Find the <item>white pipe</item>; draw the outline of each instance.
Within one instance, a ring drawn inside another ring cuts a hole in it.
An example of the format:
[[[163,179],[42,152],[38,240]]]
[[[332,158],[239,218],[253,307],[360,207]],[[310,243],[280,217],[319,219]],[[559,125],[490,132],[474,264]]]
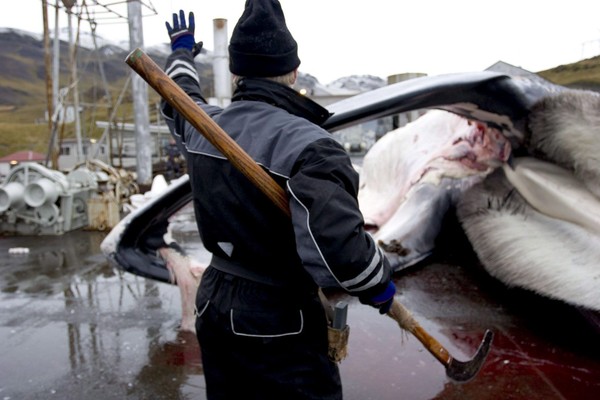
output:
[[[227,106],[230,102],[232,94],[231,85],[231,75],[229,69],[228,46],[227,19],[218,18],[213,20],[214,34],[214,49],[213,64],[214,84],[215,96],[217,100],[217,104],[222,107]]]

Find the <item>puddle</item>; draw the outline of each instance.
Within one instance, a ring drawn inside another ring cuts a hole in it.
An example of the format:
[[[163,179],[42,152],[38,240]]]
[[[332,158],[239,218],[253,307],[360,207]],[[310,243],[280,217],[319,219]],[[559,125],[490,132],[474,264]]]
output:
[[[167,399],[204,398],[204,381],[199,347],[194,337],[177,331],[181,309],[177,287],[131,275],[109,265],[100,253],[99,246],[105,234],[78,230],[59,237],[0,237],[0,251],[3,261],[0,271],[0,358],[3,364],[0,379],[0,399],[34,399],[45,398],[78,399]],[[387,399],[591,399],[600,397],[600,356],[597,347],[597,334],[567,307],[506,289],[478,271],[447,264],[429,264],[397,275],[398,300],[411,310],[421,325],[459,360],[468,360],[474,353],[486,328],[496,335],[487,361],[477,377],[468,383],[456,384],[446,377],[444,369],[413,336],[400,331],[395,321],[339,293],[329,293],[334,299],[349,301],[348,322],[351,328],[349,355],[340,365],[346,400]],[[9,248],[28,247],[29,253],[9,254]],[[189,248],[194,246],[190,235],[185,244]]]

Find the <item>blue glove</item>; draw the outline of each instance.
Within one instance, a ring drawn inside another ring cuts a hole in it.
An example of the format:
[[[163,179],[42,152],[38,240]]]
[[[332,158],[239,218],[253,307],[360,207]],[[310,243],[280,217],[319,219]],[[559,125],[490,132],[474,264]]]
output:
[[[173,26],[169,25],[169,21],[165,22],[171,43],[171,47],[173,51],[182,48],[192,51],[194,56],[200,53],[203,42],[196,44],[194,36],[195,28],[195,20],[193,11],[189,13],[189,27],[186,23],[185,14],[183,10],[179,10],[179,19],[177,14],[173,13]]]
[[[361,298],[360,299],[361,302],[369,305],[374,307],[378,309],[380,314],[387,314],[389,311],[393,302],[396,291],[396,287],[391,280],[384,290],[380,293],[370,298],[365,299]]]

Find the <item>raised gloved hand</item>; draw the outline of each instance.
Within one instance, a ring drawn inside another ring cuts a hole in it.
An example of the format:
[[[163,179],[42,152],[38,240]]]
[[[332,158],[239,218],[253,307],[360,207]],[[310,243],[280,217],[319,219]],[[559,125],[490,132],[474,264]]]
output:
[[[391,280],[384,290],[378,294],[369,298],[358,298],[363,303],[372,306],[378,309],[380,314],[387,314],[389,311],[393,302],[396,291],[396,287]]]
[[[182,48],[192,51],[193,55],[195,56],[200,53],[203,43],[201,42],[196,43],[194,38],[195,26],[194,12],[190,12],[188,17],[189,25],[186,22],[185,14],[183,10],[179,10],[179,16],[175,13],[173,13],[173,26],[169,25],[169,21],[165,22],[171,43],[171,47],[173,51]]]

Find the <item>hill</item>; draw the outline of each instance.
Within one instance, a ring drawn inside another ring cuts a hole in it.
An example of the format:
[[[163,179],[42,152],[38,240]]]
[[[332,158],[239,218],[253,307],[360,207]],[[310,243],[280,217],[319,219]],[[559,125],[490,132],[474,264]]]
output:
[[[0,71],[0,157],[20,150],[31,150],[46,153],[50,135],[48,124],[45,119],[46,105],[46,87],[43,40],[39,35],[14,29],[0,29],[0,50],[2,54],[2,67]],[[77,48],[80,103],[83,108],[82,117],[83,137],[98,138],[102,132],[95,128],[93,122],[97,119],[107,119],[111,111],[109,107],[115,103],[126,83],[131,70],[124,61],[129,52],[117,45],[106,43],[97,50],[82,46]],[[68,42],[60,41],[60,84],[62,88],[71,84],[70,73],[70,54]],[[197,57],[197,68],[203,85],[207,88],[212,88],[212,67],[206,54]],[[119,122],[132,122],[132,104],[130,91],[126,91],[122,104],[118,109]],[[160,65],[164,65],[167,54],[162,46],[156,46],[145,49],[149,56]],[[66,124],[61,130],[61,137],[74,137],[74,124]],[[149,102],[153,105],[159,102],[159,96],[149,88]],[[151,120],[156,120],[156,115],[151,107]],[[102,78],[101,68],[105,74],[106,86]]]
[[[554,83],[573,88],[593,90],[600,92],[600,55],[592,58],[587,59],[571,64],[563,65],[547,70],[538,72],[538,75]]]
[[[29,150],[46,153],[50,135],[48,124],[44,118],[46,110],[46,88],[43,41],[40,35],[13,29],[0,28],[0,51],[2,55],[2,67],[0,71],[0,157],[21,150]],[[131,71],[124,61],[128,53],[122,44],[98,40],[101,45],[96,51],[90,44],[91,39],[83,37],[77,52],[80,101],[83,108],[82,117],[82,136],[89,138],[98,138],[102,132],[94,126],[94,121],[100,119],[107,120],[111,112],[110,108],[122,92]],[[584,88],[600,91],[600,56],[572,64],[559,66],[549,70],[538,72],[539,75],[555,83],[574,88]],[[385,80],[375,76],[353,76],[341,78],[328,85],[322,85],[314,76],[300,72],[299,83],[310,89],[310,93],[318,95],[346,93],[368,90],[385,85]],[[205,96],[211,97],[213,76],[210,52],[204,51],[195,59]],[[65,40],[60,42],[60,82],[62,87],[70,85],[69,46]],[[130,90],[124,92],[125,96],[117,111],[118,122],[133,122]],[[164,65],[169,51],[168,44],[146,48],[146,53],[159,65]],[[152,122],[156,121],[155,105],[161,100],[153,90],[149,88],[149,98]],[[74,137],[73,123],[60,128],[61,137]],[[106,86],[102,78],[101,68],[106,79]]]

